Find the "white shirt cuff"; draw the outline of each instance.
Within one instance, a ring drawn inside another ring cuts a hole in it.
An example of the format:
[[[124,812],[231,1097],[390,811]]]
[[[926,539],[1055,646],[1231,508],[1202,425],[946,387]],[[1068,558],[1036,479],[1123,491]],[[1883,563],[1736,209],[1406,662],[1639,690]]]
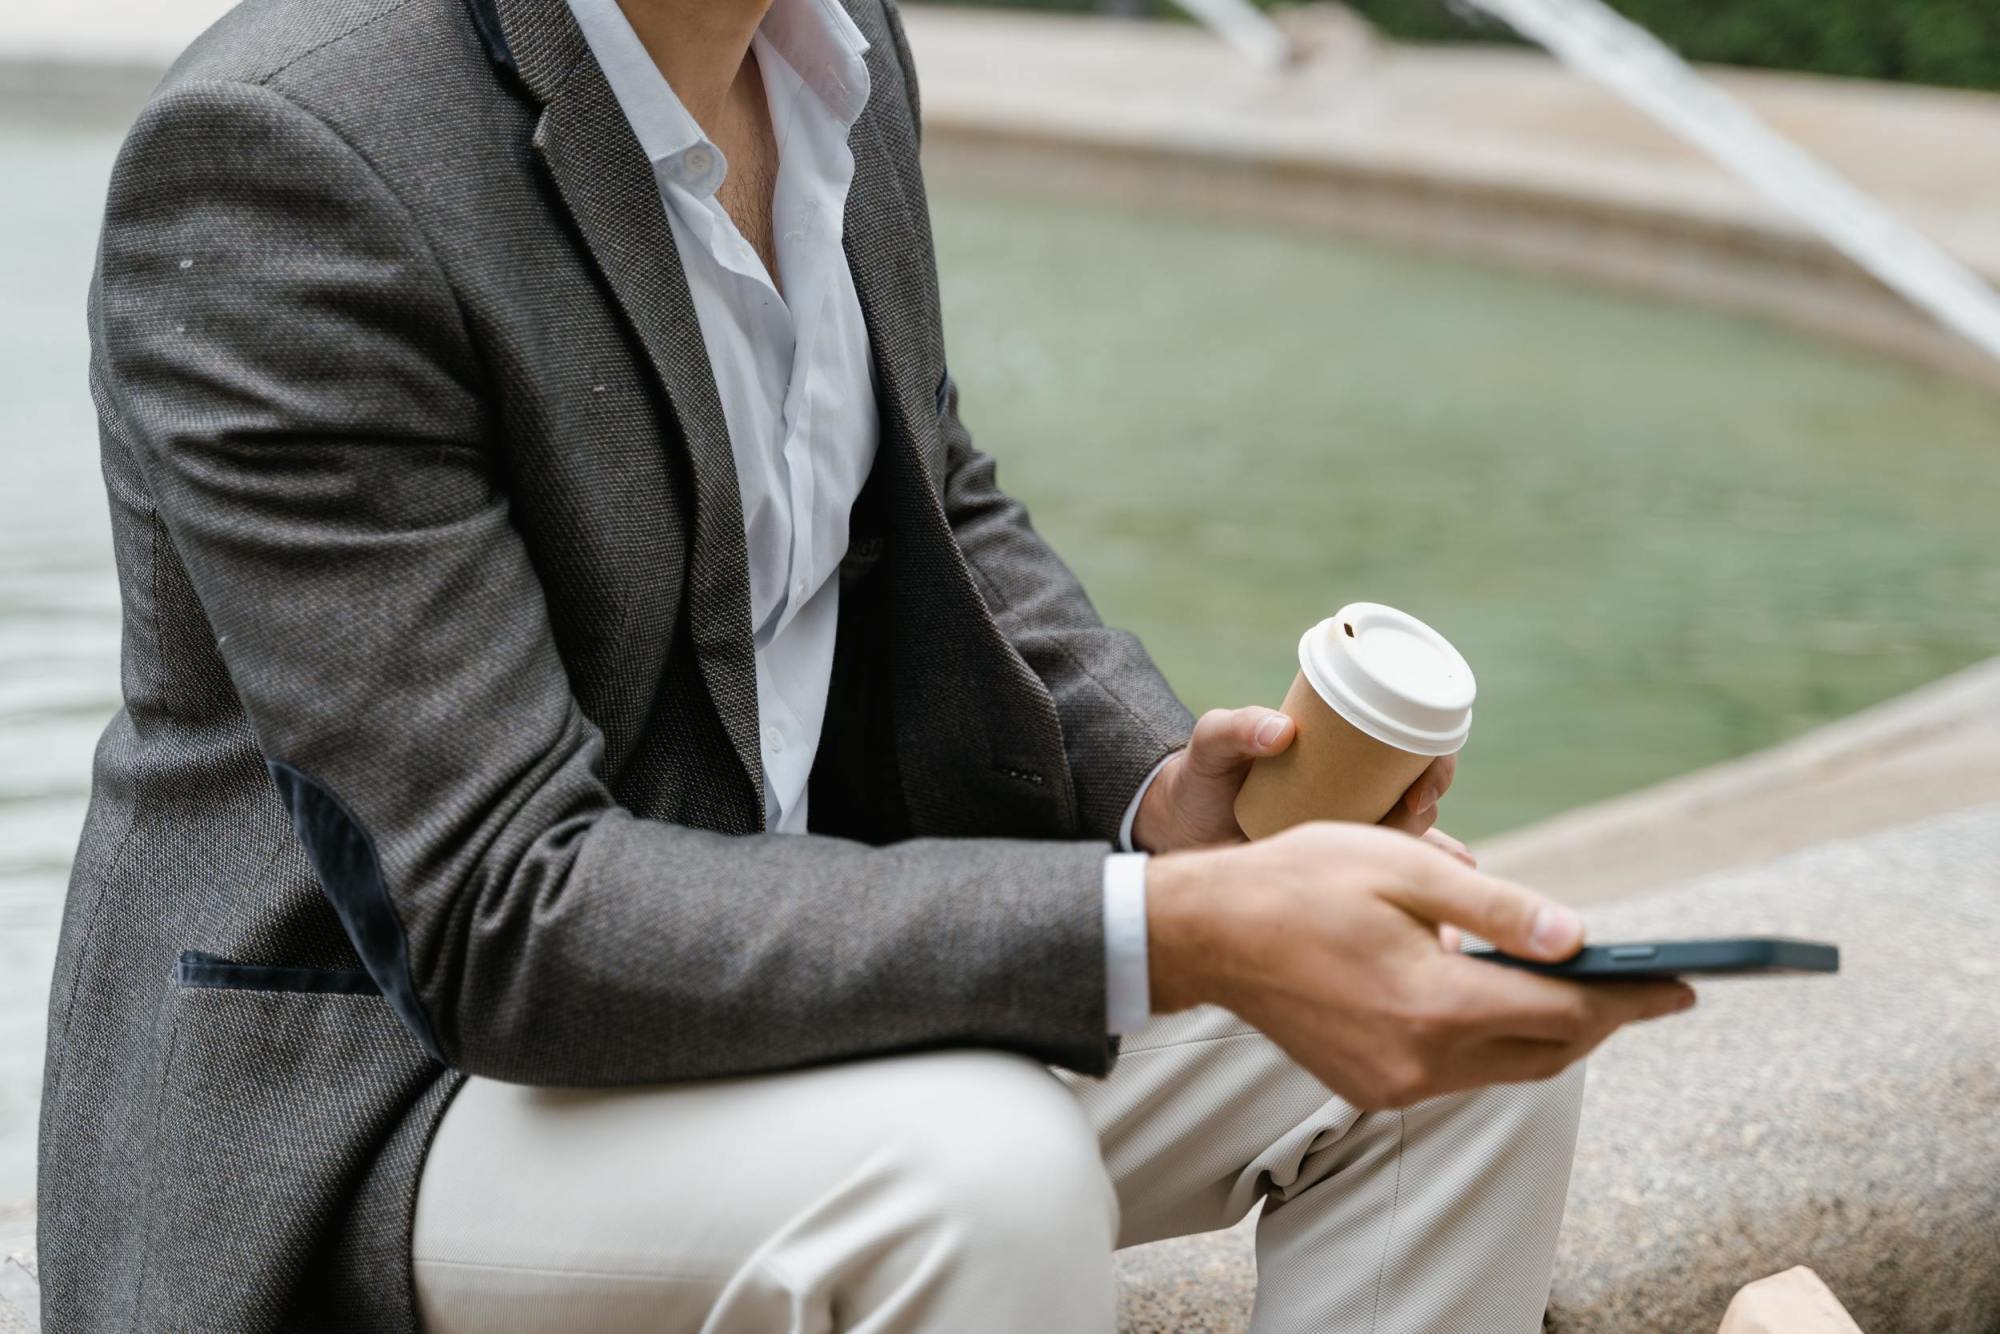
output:
[[[1133,1033],[1150,1021],[1150,985],[1145,890],[1146,854],[1136,853],[1132,839],[1136,817],[1145,794],[1174,754],[1159,760],[1140,785],[1122,817],[1116,846],[1121,850],[1106,857],[1103,875],[1107,992],[1107,1029],[1112,1036]]]
[[[1136,851],[1132,838],[1136,817],[1145,794],[1168,762],[1181,752],[1175,751],[1157,763],[1142,782],[1128,806],[1120,824],[1117,845],[1120,850],[1127,853]]]
[[[1107,990],[1107,1030],[1113,1036],[1138,1032],[1151,1018],[1145,882],[1148,855],[1141,853],[1112,853],[1105,858],[1102,881]]]

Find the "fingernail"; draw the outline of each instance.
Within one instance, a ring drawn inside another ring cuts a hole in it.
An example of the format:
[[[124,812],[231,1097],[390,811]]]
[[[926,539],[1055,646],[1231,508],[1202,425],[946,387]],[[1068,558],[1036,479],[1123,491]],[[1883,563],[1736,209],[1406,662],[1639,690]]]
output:
[[[1552,955],[1565,954],[1573,950],[1581,936],[1582,924],[1576,913],[1560,905],[1546,903],[1537,910],[1530,932],[1530,945],[1539,952]]]
[[[1435,806],[1440,798],[1436,789],[1427,786],[1414,793],[1411,807],[1412,813],[1421,815]]]
[[[1268,749],[1275,745],[1282,734],[1286,720],[1282,714],[1272,714],[1264,719],[1256,728],[1253,739],[1258,749]]]
[[[1689,1010],[1695,1006],[1697,999],[1695,992],[1689,991],[1681,996],[1678,1001],[1676,1007],[1677,1012]]]

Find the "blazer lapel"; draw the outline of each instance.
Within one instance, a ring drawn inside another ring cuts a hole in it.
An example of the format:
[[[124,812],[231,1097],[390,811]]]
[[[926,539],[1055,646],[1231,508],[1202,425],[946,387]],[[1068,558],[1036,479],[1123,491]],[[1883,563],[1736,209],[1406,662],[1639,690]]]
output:
[[[856,166],[844,218],[844,244],[869,333],[882,423],[877,468],[886,466],[903,555],[896,583],[897,746],[908,805],[922,832],[1045,832],[1074,824],[1074,806],[1054,701],[988,615],[945,516],[936,396],[944,368],[935,273],[912,122],[883,110],[902,86],[889,37],[873,13],[847,0],[870,41],[871,98],[849,137]],[[685,437],[695,494],[688,617],[702,675],[742,767],[759,829],[764,821],[754,655],[741,501],[728,434],[692,301],[651,167],[563,0],[466,0],[497,68],[543,108],[533,141],[599,270],[644,345]]]
[[[544,107],[532,139],[599,270],[646,351],[684,436],[695,493],[689,580],[690,632],[703,678],[749,785],[758,830],[763,826],[763,785],[746,551],[741,499],[728,432],[696,313],[652,168],[563,0],[498,0],[499,8],[488,16],[501,30],[514,75]]]
[[[843,243],[871,342],[884,445],[898,450],[913,449],[928,471],[937,439],[936,389],[943,361],[933,260],[921,200],[912,201],[904,187],[890,146],[883,140],[881,99],[892,95],[877,43],[866,54],[874,89],[848,140],[856,164],[844,214]]]

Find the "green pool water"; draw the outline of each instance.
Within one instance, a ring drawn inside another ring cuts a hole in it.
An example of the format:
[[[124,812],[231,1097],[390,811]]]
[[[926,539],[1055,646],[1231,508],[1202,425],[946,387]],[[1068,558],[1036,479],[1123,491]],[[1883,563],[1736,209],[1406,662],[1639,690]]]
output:
[[[952,188],[934,200],[951,364],[968,424],[1111,621],[1139,632],[1192,707],[1278,702],[1294,670],[1298,631],[1350,599],[1389,601],[1430,621],[1462,648],[1480,678],[1475,727],[1444,822],[1460,834],[1483,835],[1772,743],[2000,651],[2000,398],[1744,320],[1302,233],[1101,206],[1031,201]]]

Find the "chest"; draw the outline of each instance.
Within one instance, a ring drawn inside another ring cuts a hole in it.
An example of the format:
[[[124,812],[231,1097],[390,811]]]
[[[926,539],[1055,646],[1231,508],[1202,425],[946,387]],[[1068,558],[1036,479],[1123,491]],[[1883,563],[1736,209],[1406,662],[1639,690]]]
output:
[[[734,98],[719,119],[714,137],[729,166],[716,198],[746,242],[754,248],[779,291],[784,289],[784,277],[780,270],[773,226],[773,203],[779,175],[780,152],[761,81],[739,80],[739,85],[750,83],[752,90],[748,95]]]

